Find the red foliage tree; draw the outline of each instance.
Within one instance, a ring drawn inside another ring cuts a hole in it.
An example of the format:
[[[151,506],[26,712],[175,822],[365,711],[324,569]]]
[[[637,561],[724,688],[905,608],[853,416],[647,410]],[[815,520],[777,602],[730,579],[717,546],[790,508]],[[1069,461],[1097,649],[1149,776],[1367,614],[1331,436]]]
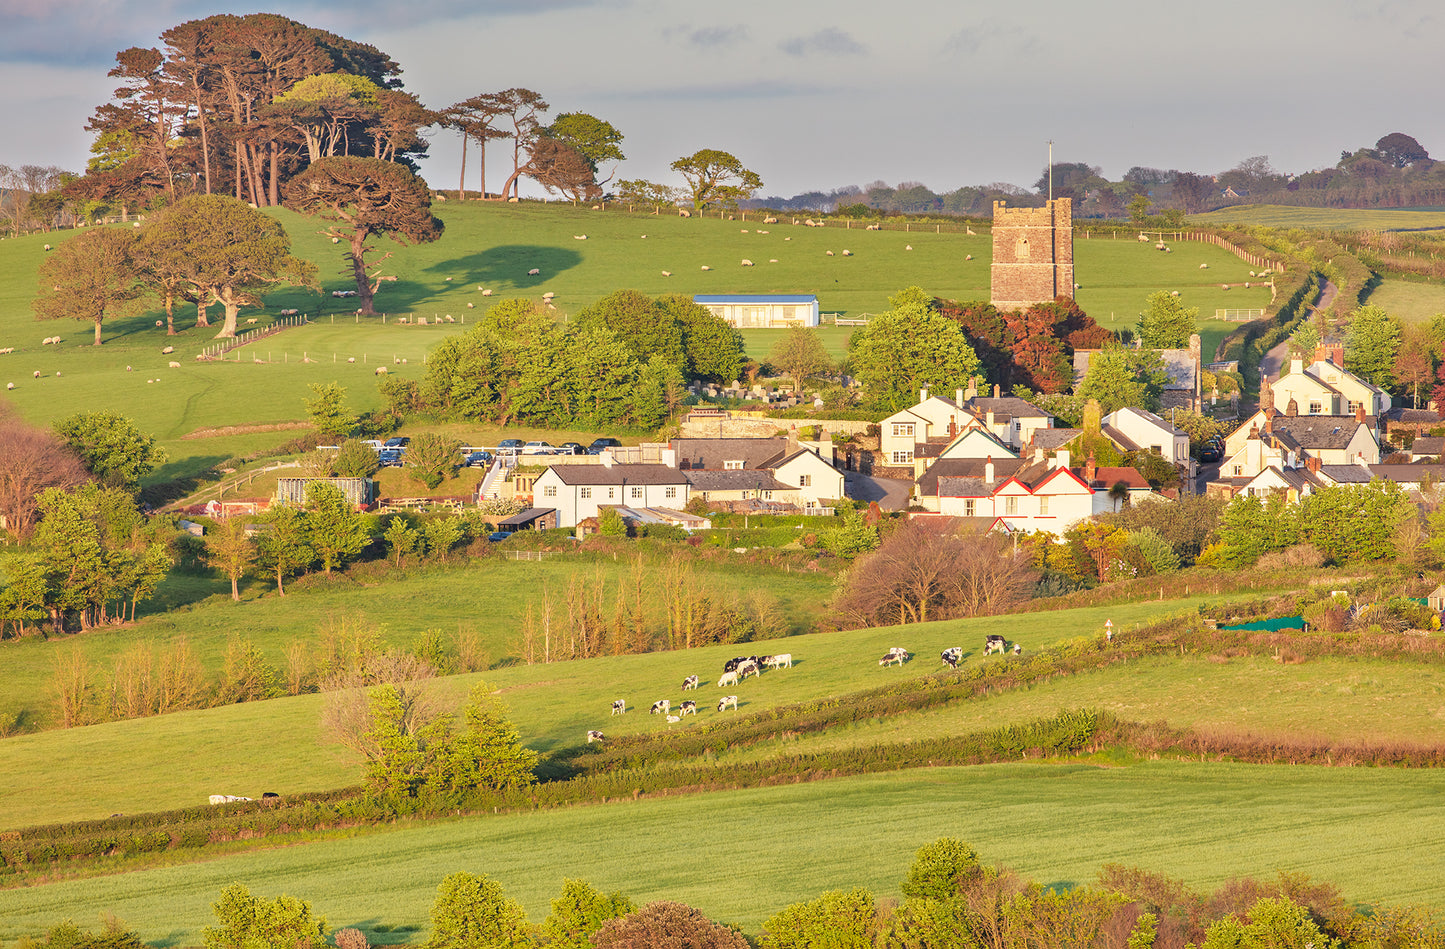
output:
[[[69,488],[84,483],[89,476],[78,456],[56,434],[29,426],[14,415],[8,405],[0,405],[0,513],[8,530],[19,539],[28,538],[37,522],[37,496],[47,488]]]

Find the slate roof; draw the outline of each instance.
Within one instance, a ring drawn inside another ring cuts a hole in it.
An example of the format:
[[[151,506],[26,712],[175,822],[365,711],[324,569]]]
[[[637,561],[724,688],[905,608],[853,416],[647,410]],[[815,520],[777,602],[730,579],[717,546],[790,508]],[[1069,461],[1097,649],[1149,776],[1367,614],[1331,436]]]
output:
[[[1066,445],[1082,434],[1082,429],[1064,428],[1046,428],[1037,430],[1033,433],[1030,445],[1033,448],[1040,448],[1046,451],[1053,451]]]
[[[995,398],[976,396],[966,401],[966,407],[970,409],[982,420],[988,411],[994,411],[995,421],[1009,421],[1015,418],[1051,418],[1051,415],[1024,399],[1012,396]]]
[[[1398,422],[1404,424],[1428,425],[1432,427],[1441,424],[1441,417],[1438,411],[1430,409],[1425,409],[1398,407],[1392,407],[1383,413],[1384,420],[1388,422]]]
[[[812,294],[712,294],[710,295],[694,295],[693,302],[701,305],[716,304],[809,304],[817,301],[816,295]]]
[[[1445,437],[1423,436],[1415,439],[1410,448],[1411,455],[1416,457],[1427,456],[1439,458],[1445,453]]]
[[[1272,419],[1272,428],[1275,435],[1287,435],[1300,447],[1311,450],[1344,449],[1349,445],[1362,425],[1353,415],[1343,416],[1304,415],[1300,416],[1277,416]]]
[[[1129,438],[1124,433],[1113,426],[1105,424],[1101,426],[1101,433],[1117,446],[1126,451],[1136,451],[1141,450],[1141,446],[1138,445]]]
[[[775,478],[769,470],[689,470],[683,473],[694,490],[703,491],[730,491],[753,490],[778,491],[798,491],[798,487],[782,483]]]
[[[726,461],[742,461],[745,469],[771,468],[781,461],[787,450],[787,438],[774,437],[770,438],[673,438],[669,444],[675,452],[679,468],[723,470]]]
[[[685,473],[665,465],[641,464],[614,464],[610,468],[602,465],[554,465],[550,468],[567,486],[616,485],[677,485],[689,483]]]
[[[969,477],[983,480],[987,459],[975,459],[943,458],[933,463],[917,480],[919,494],[926,496],[937,496],[940,477]],[[1026,466],[1022,460],[1010,458],[994,459],[995,484],[1004,480]]]

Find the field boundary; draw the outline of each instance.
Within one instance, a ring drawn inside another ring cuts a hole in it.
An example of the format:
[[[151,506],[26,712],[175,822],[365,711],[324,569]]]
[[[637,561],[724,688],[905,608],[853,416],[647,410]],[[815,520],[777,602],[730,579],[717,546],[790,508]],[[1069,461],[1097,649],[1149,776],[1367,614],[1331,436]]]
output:
[[[311,322],[307,313],[283,317],[267,326],[246,331],[226,341],[211,344],[204,348],[197,358],[203,360],[217,359],[234,350],[253,342],[276,335],[287,329]]]

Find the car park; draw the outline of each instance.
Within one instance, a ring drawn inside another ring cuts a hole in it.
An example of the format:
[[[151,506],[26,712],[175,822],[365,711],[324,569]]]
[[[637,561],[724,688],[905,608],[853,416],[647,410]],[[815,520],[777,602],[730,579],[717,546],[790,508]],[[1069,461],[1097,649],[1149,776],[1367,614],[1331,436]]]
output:
[[[586,451],[587,454],[593,455],[600,454],[604,449],[622,447],[621,443],[618,439],[609,437],[599,437],[593,441]]]
[[[514,438],[510,438],[499,441],[496,452],[500,455],[514,455],[519,453],[524,446],[523,440]]]
[[[481,451],[473,451],[465,456],[465,464],[469,467],[484,467],[489,465],[493,460],[493,456],[491,452],[483,450]]]

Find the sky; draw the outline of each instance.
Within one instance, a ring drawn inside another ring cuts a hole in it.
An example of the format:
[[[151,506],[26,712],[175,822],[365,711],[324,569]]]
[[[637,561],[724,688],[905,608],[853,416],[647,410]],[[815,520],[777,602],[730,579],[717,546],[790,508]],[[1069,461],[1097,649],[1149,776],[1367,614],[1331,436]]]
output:
[[[728,150],[763,178],[765,196],[872,183],[920,182],[937,191],[998,181],[1031,187],[1046,166],[1050,139],[1055,162],[1087,162],[1115,181],[1134,165],[1217,174],[1252,156],[1267,155],[1277,171],[1299,173],[1335,164],[1340,155],[1397,130],[1414,136],[1436,157],[1445,158],[1444,60],[1445,11],[1436,0],[1215,0],[1207,4],[1133,0],[992,0],[731,0],[725,3],[640,0],[302,0],[265,7],[195,0],[0,0],[0,165],[41,164],[81,171],[88,156],[87,118],[115,89],[106,73],[122,48],[155,46],[169,26],[217,13],[274,12],[378,47],[402,65],[404,86],[436,109],[479,93],[520,85],[542,93],[556,114],[581,110],[608,120],[625,135],[619,177],[683,184],[668,164],[703,147]],[[436,187],[456,187],[461,147],[456,133],[434,129],[421,173]],[[505,144],[489,151],[489,187],[500,187]],[[467,186],[477,187],[474,154]]]

